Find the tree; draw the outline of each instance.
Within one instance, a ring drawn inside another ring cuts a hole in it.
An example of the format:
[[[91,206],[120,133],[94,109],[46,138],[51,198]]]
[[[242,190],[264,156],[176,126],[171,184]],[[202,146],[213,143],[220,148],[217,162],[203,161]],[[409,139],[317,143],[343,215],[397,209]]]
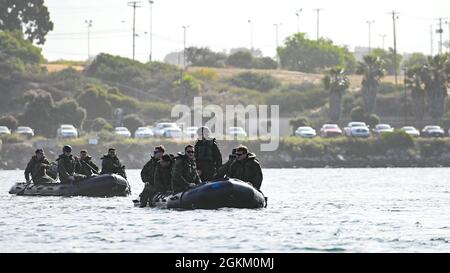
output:
[[[279,47],[277,51],[280,58],[282,67],[291,70],[306,72],[320,72],[321,70],[337,66],[345,67],[348,72],[352,71],[356,62],[354,56],[349,52],[347,48],[334,45],[332,41],[327,39],[311,40],[307,39],[305,33],[296,33],[285,40],[284,46]]]
[[[0,0],[0,30],[10,31],[19,30],[23,31],[26,35],[27,39],[38,44],[44,44],[46,40],[45,37],[49,31],[53,30],[53,23],[50,19],[50,15],[47,8],[44,4],[44,0]]]
[[[123,120],[123,126],[127,127],[130,131],[130,132],[134,132],[136,131],[138,127],[140,127],[144,125],[144,123],[138,116],[134,114],[130,114],[130,115],[125,116]]]
[[[425,89],[422,81],[421,80],[422,66],[417,65],[408,69],[406,72],[405,84],[407,89],[410,90],[414,105],[415,116],[417,120],[422,121],[424,117],[425,113]]]
[[[380,83],[380,79],[384,76],[383,61],[379,57],[375,57],[371,55],[367,55],[363,57],[364,61],[359,63],[356,73],[362,75],[363,75],[362,86],[363,104],[364,114],[368,115],[372,114],[375,108],[376,102],[376,97],[379,90]]]
[[[386,71],[388,75],[394,75],[396,70],[398,74],[400,70],[400,66],[402,59],[402,55],[397,53],[396,58],[396,65],[394,68],[394,50],[390,47],[388,51],[380,48],[376,48],[371,51],[370,55],[374,57],[378,57],[382,62],[382,68]]]
[[[331,121],[336,122],[339,120],[341,113],[341,109],[343,93],[349,88],[350,82],[348,78],[345,73],[344,69],[340,67],[335,68],[330,70],[323,80],[326,89],[329,90],[330,98],[330,117]]]
[[[87,110],[87,118],[92,120],[97,117],[102,117],[106,119],[112,119],[112,108],[111,104],[108,99],[106,92],[99,87],[93,85],[89,85],[85,87],[83,92],[78,96],[77,100],[80,106]]]
[[[0,126],[6,126],[10,129],[12,130],[16,129],[18,125],[18,121],[17,120],[14,116],[10,115],[6,115],[8,116],[4,116],[0,117]]]
[[[25,109],[22,115],[19,116],[20,124],[34,128],[36,133],[37,134],[49,137],[54,137],[56,132],[57,126],[54,114],[53,116],[55,105],[53,99],[50,93],[46,91],[42,90],[34,90],[32,91],[27,91],[24,95],[28,101],[25,105]]]
[[[428,105],[428,109],[430,114],[432,118],[436,120],[441,118],[445,111],[445,103],[447,96],[447,85],[449,81],[450,71],[450,65],[449,56],[443,55],[437,55],[433,57],[428,57],[428,62],[422,67],[420,75],[425,88]]]
[[[78,105],[77,101],[71,98],[66,98],[56,104],[54,109],[55,115],[55,119],[57,124],[71,124],[78,128],[82,128],[84,122],[86,117],[86,110]]]
[[[108,131],[112,131],[113,129],[112,125],[107,121],[103,118],[99,117],[95,119],[94,119],[91,125],[91,131],[100,132],[98,131],[104,130]]]
[[[412,53],[410,57],[404,60],[403,65],[406,69],[410,69],[416,66],[422,66],[426,64],[427,62],[427,56],[422,53]]]
[[[290,121],[289,124],[292,126],[294,131],[299,127],[307,126],[311,126],[311,124],[307,118],[305,117],[298,117]]]
[[[237,52],[229,56],[226,61],[227,65],[240,68],[251,68],[253,65],[253,58],[252,54],[248,51],[237,51]]]
[[[226,55],[222,53],[216,53],[207,48],[188,47],[185,52],[187,64],[193,66],[222,67],[221,62],[225,62],[226,58]]]

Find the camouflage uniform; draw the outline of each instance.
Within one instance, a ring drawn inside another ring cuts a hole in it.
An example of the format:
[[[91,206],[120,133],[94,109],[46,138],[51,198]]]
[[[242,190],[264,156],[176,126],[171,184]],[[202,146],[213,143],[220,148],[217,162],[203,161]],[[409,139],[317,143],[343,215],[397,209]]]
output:
[[[242,160],[236,160],[232,163],[228,172],[227,176],[231,178],[236,178],[249,183],[253,185],[257,189],[259,190],[261,186],[263,178],[261,167],[258,160],[256,158],[255,154],[251,153],[248,153],[246,158]]]
[[[34,184],[47,183],[55,182],[53,179],[46,174],[46,169],[50,167],[50,163],[45,156],[41,159],[39,160],[36,156],[32,156],[32,157],[27,165],[27,166],[24,173],[26,181],[30,181],[30,173]]]
[[[117,156],[111,157],[108,153],[101,158],[102,162],[102,169],[101,174],[116,174],[120,175],[126,179],[127,179],[127,177],[125,171],[125,166],[123,166]]]
[[[220,168],[222,164],[222,156],[215,140],[216,139],[204,139],[202,140],[197,140],[194,147],[195,153],[195,157],[197,169],[201,171],[201,176],[202,181],[211,181],[217,173],[218,168]]]
[[[79,158],[76,165],[75,170],[76,173],[79,173],[84,175],[88,177],[91,177],[93,173],[98,174],[99,172],[99,167],[93,162],[92,161],[92,157],[90,156],[88,156],[83,159],[84,158]]]
[[[75,180],[81,180],[85,178],[86,178],[86,176],[75,172],[75,167],[77,163],[75,161],[72,155],[68,156],[64,155],[66,154],[61,154],[57,160],[58,164],[58,171],[61,182],[61,183],[66,184],[71,182],[73,181],[69,180],[69,176],[73,176]]]
[[[175,158],[175,162],[172,171],[172,176],[171,183],[173,192],[176,193],[183,191],[189,188],[189,183],[199,184],[201,181],[196,169],[196,163],[185,155],[180,154]]]

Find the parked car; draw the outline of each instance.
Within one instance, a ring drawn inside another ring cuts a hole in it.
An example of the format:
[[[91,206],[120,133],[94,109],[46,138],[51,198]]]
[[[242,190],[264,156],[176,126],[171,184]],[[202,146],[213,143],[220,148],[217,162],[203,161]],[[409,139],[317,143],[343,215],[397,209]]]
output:
[[[355,137],[370,137],[370,131],[368,127],[360,126],[356,126],[358,127],[351,127],[351,129],[350,136]]]
[[[163,137],[167,128],[177,128],[181,130],[176,123],[166,122],[160,122],[162,123],[157,123],[153,131],[155,137]]]
[[[151,138],[155,135],[150,127],[140,127],[135,131],[134,136],[136,138]]]
[[[402,127],[400,130],[414,137],[418,137],[420,136],[420,132],[414,127],[410,126],[404,126],[406,127]]]
[[[131,134],[129,130],[125,127],[116,127],[114,131],[115,134],[118,135],[128,138],[132,137],[131,136]]]
[[[439,126],[435,125],[428,125],[423,128],[422,131],[421,135],[424,137],[444,137],[445,134],[443,129]]]
[[[0,126],[0,135],[4,135],[9,134],[7,135],[11,134],[11,132],[9,128],[5,126]]]
[[[184,135],[187,137],[191,138],[195,138],[197,137],[197,133],[198,127],[193,126],[191,127],[186,127],[185,132],[184,130]]]
[[[72,125],[68,124],[62,124],[58,130],[57,128],[57,137],[66,138],[77,138],[78,136],[78,132],[76,128]]]
[[[164,134],[163,136],[167,138],[182,138],[182,130],[178,127],[169,127],[165,129]]]
[[[342,131],[337,124],[324,124],[320,130],[320,135],[323,137],[333,137],[340,136],[342,135]]]
[[[229,127],[227,133],[227,135],[234,137],[241,138],[243,138],[247,137],[247,133],[245,131],[242,127]]]
[[[19,126],[16,130],[15,132],[18,134],[20,134],[31,138],[32,137],[34,136],[34,130],[32,128],[24,126]]]
[[[353,129],[351,128],[362,127],[363,127],[367,129],[368,132],[369,130],[369,129],[365,122],[363,122],[353,121],[348,123],[347,127],[344,127],[344,134],[347,136],[352,136],[352,133]],[[369,133],[370,135],[370,132]]]
[[[395,130],[388,124],[377,124],[373,130],[374,134],[379,135],[380,135],[384,133],[391,133]]]
[[[316,132],[313,128],[305,126],[301,126],[303,127],[298,127],[295,132],[295,135],[298,136],[306,138],[312,138],[316,136]]]

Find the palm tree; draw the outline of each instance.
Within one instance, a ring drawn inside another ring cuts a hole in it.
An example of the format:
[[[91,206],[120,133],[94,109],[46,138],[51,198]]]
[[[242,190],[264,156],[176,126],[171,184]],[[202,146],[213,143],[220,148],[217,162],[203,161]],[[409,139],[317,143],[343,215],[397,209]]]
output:
[[[323,79],[324,84],[326,89],[330,91],[330,121],[337,122],[340,118],[343,93],[349,88],[350,82],[348,78],[345,73],[344,69],[340,67],[335,67],[337,68],[330,69],[327,74]]]
[[[363,57],[364,62],[359,62],[356,73],[363,76],[362,84],[363,106],[365,114],[368,116],[374,112],[376,102],[376,98],[379,88],[380,83],[380,79],[385,75],[385,70],[381,67],[383,67],[383,61],[378,57],[367,55]]]
[[[425,87],[421,79],[421,75],[423,66],[417,65],[407,70],[404,84],[405,84],[407,89],[411,90],[411,94],[413,101],[414,105],[415,113],[417,120],[422,121],[424,117],[425,113]]]
[[[421,70],[420,76],[425,88],[429,112],[432,118],[436,120],[436,121],[442,117],[445,111],[445,101],[447,97],[447,83],[449,82],[450,62],[446,55],[438,55],[433,57],[428,57],[428,63],[423,66]]]

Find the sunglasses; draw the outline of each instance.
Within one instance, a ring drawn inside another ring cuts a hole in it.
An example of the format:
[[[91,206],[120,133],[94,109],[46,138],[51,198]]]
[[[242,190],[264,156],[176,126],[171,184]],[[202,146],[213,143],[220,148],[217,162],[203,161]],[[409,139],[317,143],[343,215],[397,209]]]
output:
[[[159,150],[155,150],[154,153],[155,154],[159,153],[160,151]]]
[[[237,153],[234,155],[238,156],[242,156],[243,154],[244,153],[238,154]]]
[[[195,152],[193,151],[186,151],[186,153],[190,153],[191,154]]]

